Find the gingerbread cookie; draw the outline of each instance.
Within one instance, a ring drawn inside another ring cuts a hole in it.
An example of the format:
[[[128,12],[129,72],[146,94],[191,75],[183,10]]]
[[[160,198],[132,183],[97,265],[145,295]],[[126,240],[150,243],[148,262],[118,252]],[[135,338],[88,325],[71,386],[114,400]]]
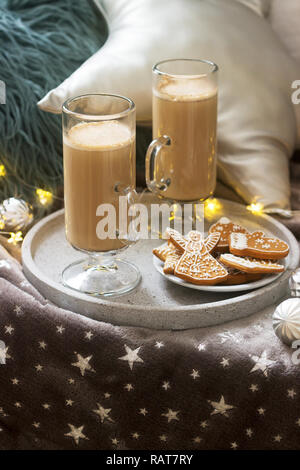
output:
[[[246,284],[257,281],[261,279],[262,279],[263,275],[258,273],[247,273],[236,270],[233,270],[236,272],[232,273],[229,270],[228,279],[220,284],[225,285],[239,285]],[[230,269],[227,266],[227,270]]]
[[[182,255],[182,251],[178,250],[179,249],[174,248],[174,251],[168,254],[165,261],[163,271],[166,274],[174,274],[175,267]]]
[[[257,259],[249,257],[244,258],[236,256],[232,254],[223,254],[220,258],[220,262],[224,265],[234,268],[246,273],[253,273],[270,274],[279,273],[285,270],[284,266],[273,262],[270,260]]]
[[[170,239],[169,241],[168,239],[168,243],[165,243],[158,247],[153,249],[153,254],[162,261],[164,262],[164,267],[163,269],[164,273],[169,274],[173,274],[174,272],[175,266],[176,264],[179,260],[183,252],[182,250],[178,250],[173,244]]]
[[[212,257],[209,251],[218,241],[218,237],[210,235],[205,241],[200,232],[195,231],[191,231],[186,238],[182,237],[179,233],[172,229],[168,231],[170,239],[174,245],[180,249],[184,249],[183,253],[176,265],[174,271],[176,276],[194,284],[203,285],[215,285],[227,279],[228,275],[227,271],[216,259]]]
[[[252,273],[247,273],[235,268],[224,265],[221,261],[221,256],[217,257],[218,262],[227,270],[228,274],[228,278],[223,282],[220,284],[227,285],[232,285],[247,284],[247,283],[256,281],[260,280],[263,276],[262,274]]]
[[[173,237],[177,242],[177,246],[176,248],[170,239],[168,241],[168,245],[174,248],[173,251],[169,252],[166,256],[163,271],[166,274],[174,274],[175,268],[182,255],[183,251],[183,245],[181,242],[181,236],[178,236],[178,233],[174,231],[173,233]],[[216,233],[209,236],[205,241],[206,247],[208,252],[212,251],[218,242],[219,238],[219,234]],[[167,230],[168,237],[170,233]],[[183,237],[185,240],[187,238]]]
[[[265,236],[264,232],[258,231],[251,234],[239,233],[232,233],[229,238],[229,247],[230,253],[238,256],[251,257],[269,260],[275,260],[283,258],[287,256],[289,252],[289,247],[287,243],[277,238]]]
[[[226,217],[222,217],[218,222],[211,226],[209,230],[209,234],[214,233],[220,233],[220,239],[216,247],[216,251],[221,253],[229,251],[229,238],[230,234],[235,232],[244,233],[249,233],[247,229],[238,224],[233,223],[231,220]]]
[[[165,261],[167,256],[172,250],[167,242],[158,247],[153,249],[153,254],[162,261]]]

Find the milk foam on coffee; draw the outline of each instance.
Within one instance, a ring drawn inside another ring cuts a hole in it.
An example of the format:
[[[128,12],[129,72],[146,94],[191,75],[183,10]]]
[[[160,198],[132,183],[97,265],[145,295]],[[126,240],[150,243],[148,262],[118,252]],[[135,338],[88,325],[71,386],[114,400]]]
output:
[[[72,127],[68,133],[67,141],[69,145],[97,150],[117,146],[127,145],[130,141],[132,137],[130,129],[125,125],[117,121],[99,121],[101,122],[82,123]]]
[[[96,229],[99,219],[96,215],[96,210],[99,205],[110,203],[115,207],[118,222],[118,201],[119,195],[115,190],[115,186],[118,182],[124,187],[135,187],[135,138],[129,127],[118,121],[103,121],[97,122],[82,123],[72,127],[64,137],[64,176],[66,232],[68,241],[76,248],[94,252],[115,250],[123,246],[118,239],[108,239],[102,240],[97,237]]]
[[[164,134],[171,138],[171,145],[163,148],[156,160],[155,176],[156,180],[171,178],[171,183],[168,189],[164,192],[164,196],[176,200],[186,201],[201,200],[205,199],[214,193],[216,179],[216,137],[217,115],[217,87],[207,80],[196,78],[177,78],[176,79],[164,78],[160,81],[153,93],[153,137],[156,138]]]
[[[215,87],[208,82],[203,82],[198,79],[186,79],[182,78],[184,79],[170,81],[166,80],[165,83],[161,83],[159,90],[155,90],[154,93],[163,98],[172,100],[173,101],[182,101],[193,100],[197,99],[202,100],[210,97],[216,95],[217,91]]]

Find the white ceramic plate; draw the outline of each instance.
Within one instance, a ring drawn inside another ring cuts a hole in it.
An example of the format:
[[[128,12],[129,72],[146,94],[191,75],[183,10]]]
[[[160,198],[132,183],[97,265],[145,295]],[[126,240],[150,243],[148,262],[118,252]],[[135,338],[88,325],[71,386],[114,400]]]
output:
[[[262,287],[271,283],[282,275],[284,271],[281,273],[275,275],[271,275],[264,277],[258,281],[248,283],[244,284],[232,285],[217,285],[213,286],[205,285],[198,285],[187,282],[182,279],[170,274],[165,274],[163,271],[163,262],[153,255],[153,262],[154,266],[159,273],[164,277],[170,281],[181,286],[201,291],[221,293],[239,292],[240,291],[253,290]],[[282,264],[286,265],[286,261],[282,259]]]

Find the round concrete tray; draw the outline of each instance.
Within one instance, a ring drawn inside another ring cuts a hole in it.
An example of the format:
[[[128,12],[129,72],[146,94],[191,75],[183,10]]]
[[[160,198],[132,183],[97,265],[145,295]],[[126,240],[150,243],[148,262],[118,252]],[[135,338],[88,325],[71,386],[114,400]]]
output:
[[[221,199],[221,207],[216,213],[206,218],[205,229],[224,214],[253,231],[260,226],[265,232],[272,234],[288,242],[290,247],[290,253],[287,259],[287,270],[271,284],[250,292],[224,293],[202,292],[175,285],[164,279],[155,269],[152,262],[152,248],[160,243],[158,240],[141,241],[124,252],[123,257],[135,263],[141,271],[142,281],[134,292],[113,298],[101,298],[78,293],[63,286],[61,282],[61,273],[64,267],[70,263],[83,258],[82,254],[73,249],[66,241],[64,231],[64,210],[58,211],[40,221],[28,232],[23,243],[22,252],[24,272],[29,281],[48,299],[59,306],[97,320],[115,324],[145,327],[160,329],[185,329],[215,325],[250,315],[276,302],[287,293],[288,279],[291,271],[295,269],[299,262],[299,248],[296,239],[281,223],[266,215],[254,216],[241,205]]]

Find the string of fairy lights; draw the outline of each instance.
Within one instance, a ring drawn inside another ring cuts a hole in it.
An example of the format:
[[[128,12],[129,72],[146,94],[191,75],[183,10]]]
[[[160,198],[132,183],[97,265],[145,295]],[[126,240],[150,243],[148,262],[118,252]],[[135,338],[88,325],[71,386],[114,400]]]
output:
[[[8,243],[15,245],[20,244],[23,240],[23,232],[26,227],[30,226],[33,221],[34,216],[33,215],[32,206],[27,202],[13,197],[4,201],[0,206],[0,235],[6,235]],[[33,190],[37,204],[44,208],[49,207],[52,205],[54,199],[58,199],[62,201],[64,200],[51,192],[34,186],[18,178],[23,185]],[[5,165],[1,163],[0,166],[0,180],[9,176],[8,175]]]
[[[18,200],[14,198],[10,198],[2,203],[2,207],[6,201],[7,203],[4,211],[0,211],[0,234],[6,236],[8,243],[18,246],[23,240],[24,229],[32,224],[33,220],[33,213],[30,204],[22,200]],[[63,199],[44,189],[35,187],[22,180],[22,183],[33,190],[38,204],[44,208],[49,207],[52,205],[54,198],[63,201]],[[215,213],[221,210],[222,206],[221,202],[216,198],[212,197],[205,201],[205,212],[211,216]],[[253,215],[260,215],[265,212],[264,207],[261,203],[253,203],[247,206],[247,208]],[[7,177],[7,172],[4,164],[0,164],[0,180]],[[12,199],[11,203],[8,202]],[[11,230],[7,230],[8,227]]]
[[[38,198],[39,203],[43,206],[47,206],[52,204],[54,198],[62,200],[64,199],[55,196],[52,192],[44,190],[40,188],[37,188],[33,186],[22,180],[20,181],[26,186],[34,189],[36,194]],[[0,178],[6,177],[7,174],[5,166],[2,164],[0,164]]]

